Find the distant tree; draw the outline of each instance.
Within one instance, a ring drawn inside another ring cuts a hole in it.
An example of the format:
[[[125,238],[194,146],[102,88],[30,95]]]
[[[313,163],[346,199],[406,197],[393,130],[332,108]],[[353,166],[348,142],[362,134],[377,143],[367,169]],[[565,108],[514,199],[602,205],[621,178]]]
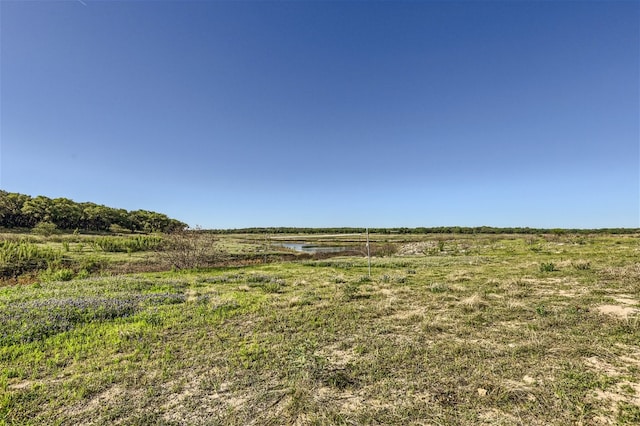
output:
[[[22,208],[22,213],[28,217],[29,224],[32,227],[41,222],[51,222],[50,212],[52,201],[50,198],[43,196],[37,196],[26,201]]]
[[[82,213],[83,213],[81,208],[78,204],[67,198],[57,198],[52,200],[49,210],[49,215],[51,220],[58,228],[65,229],[73,229],[77,228],[81,225]]]
[[[29,227],[28,217],[22,212],[23,205],[31,198],[27,195],[15,193],[8,193],[10,192],[0,190],[0,226],[9,228],[16,227]]]
[[[18,227],[33,228],[40,223],[52,223],[59,229],[77,229],[93,231],[108,231],[113,224],[122,227],[114,229],[148,232],[169,232],[187,229],[186,224],[160,213],[143,210],[131,212],[124,209],[117,209],[90,202],[78,203],[66,198],[57,198],[53,199],[43,196],[31,197],[27,195],[0,190],[0,226],[9,228]]]

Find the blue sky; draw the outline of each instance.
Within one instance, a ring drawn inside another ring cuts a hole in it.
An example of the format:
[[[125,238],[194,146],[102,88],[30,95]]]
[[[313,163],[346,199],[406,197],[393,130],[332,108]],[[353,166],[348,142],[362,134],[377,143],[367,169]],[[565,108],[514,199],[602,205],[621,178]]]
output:
[[[118,208],[154,210],[204,228],[263,226],[423,226],[640,227],[640,2],[535,2],[513,1],[469,2],[357,2],[69,1],[4,1],[0,2],[0,187],[7,191],[96,202]]]

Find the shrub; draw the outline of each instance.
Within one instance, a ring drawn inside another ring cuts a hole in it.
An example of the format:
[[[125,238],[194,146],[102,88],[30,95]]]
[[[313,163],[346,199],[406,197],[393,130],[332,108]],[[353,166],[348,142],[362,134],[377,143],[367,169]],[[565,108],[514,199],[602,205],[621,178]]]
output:
[[[345,301],[349,301],[357,298],[359,294],[360,290],[359,285],[356,283],[349,283],[342,287],[342,299]]]
[[[32,230],[33,233],[38,235],[49,236],[53,234],[57,231],[57,227],[54,223],[50,222],[43,221],[34,226]]]
[[[285,283],[284,280],[278,279],[265,283],[261,285],[262,290],[266,293],[280,293]]]
[[[74,278],[75,274],[73,270],[65,268],[55,270],[57,269],[48,268],[47,270],[40,272],[39,276],[42,281],[69,281]]]
[[[207,267],[216,265],[221,259],[221,254],[215,247],[215,237],[210,234],[200,232],[197,230],[186,230],[173,233],[165,237],[162,243],[156,249],[160,257],[167,263],[169,267],[177,269],[190,269]]]
[[[373,251],[372,255],[386,257],[391,256],[398,252],[398,246],[392,243],[387,243],[382,245],[377,245],[373,247]]]
[[[540,272],[550,272],[557,271],[557,270],[554,263],[550,262],[546,263],[544,262],[539,265]]]

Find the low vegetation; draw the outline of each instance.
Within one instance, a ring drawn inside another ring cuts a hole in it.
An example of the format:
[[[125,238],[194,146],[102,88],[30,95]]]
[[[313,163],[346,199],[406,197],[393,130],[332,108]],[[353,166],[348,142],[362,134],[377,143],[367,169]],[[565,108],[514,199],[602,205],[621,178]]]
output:
[[[370,276],[366,259],[360,255],[313,259],[308,256],[275,262],[261,256],[264,243],[239,235],[219,235],[212,241],[218,261],[229,256],[257,252],[255,264],[194,269],[174,267],[174,271],[53,280],[33,280],[28,284],[0,287],[0,424],[134,424],[138,425],[277,424],[500,424],[504,425],[637,424],[640,420],[640,239],[635,235],[577,237],[573,235],[523,236],[482,235],[448,238],[432,235],[404,239],[380,237],[376,243],[385,248],[373,259]],[[102,253],[109,261],[144,254],[162,259],[159,247],[147,253]],[[74,254],[78,242],[71,242],[67,253],[61,245],[58,253]],[[188,247],[181,252],[202,256]],[[41,241],[54,251],[54,242]]]

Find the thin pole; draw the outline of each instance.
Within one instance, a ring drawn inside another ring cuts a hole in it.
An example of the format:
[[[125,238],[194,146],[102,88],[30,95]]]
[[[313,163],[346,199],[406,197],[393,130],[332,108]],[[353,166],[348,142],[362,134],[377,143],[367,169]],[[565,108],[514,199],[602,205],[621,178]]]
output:
[[[366,228],[366,243],[368,262],[368,276],[371,277],[371,259],[370,252],[369,235],[368,228]]]

